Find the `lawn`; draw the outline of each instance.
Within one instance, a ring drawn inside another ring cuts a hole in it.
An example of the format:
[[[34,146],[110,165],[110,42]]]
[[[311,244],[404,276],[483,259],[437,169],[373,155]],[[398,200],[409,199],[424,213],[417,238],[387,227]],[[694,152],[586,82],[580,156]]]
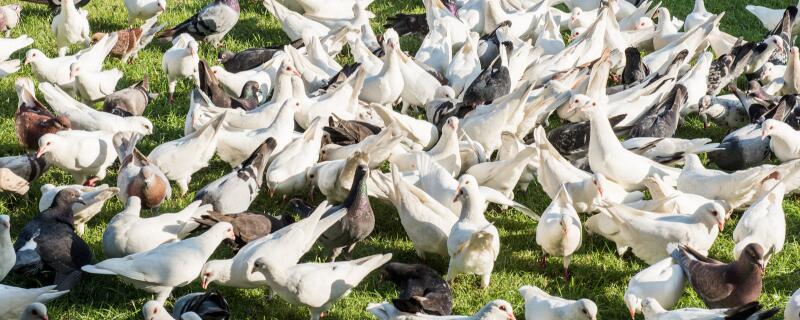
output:
[[[523,285],[537,285],[552,294],[569,298],[588,298],[597,302],[601,319],[625,319],[629,316],[621,298],[629,278],[647,265],[635,258],[617,258],[612,243],[601,238],[584,236],[583,245],[573,258],[571,282],[567,283],[561,278],[561,260],[553,257],[545,270],[539,269],[537,261],[542,253],[534,241],[535,223],[519,212],[493,210],[487,213],[488,219],[496,224],[501,234],[501,250],[489,289],[478,289],[478,277],[459,276],[453,284],[455,299],[454,314],[471,314],[492,299],[505,299],[512,303],[519,318],[524,317],[523,302],[516,290]],[[86,275],[77,290],[47,305],[52,319],[140,319],[141,306],[154,296],[122,283],[113,277]],[[786,249],[772,259],[767,272],[761,302],[770,307],[783,307],[791,294],[800,284],[797,266],[800,256],[797,234],[800,230],[800,210],[797,197],[791,196],[784,201],[788,226]],[[373,202],[377,219],[375,231],[370,238],[357,247],[354,257],[391,252],[395,261],[410,263],[420,262],[403,230],[394,207]],[[251,47],[288,43],[275,19],[268,15],[259,1],[242,0],[242,14],[240,22],[224,41],[228,50],[236,51]],[[264,291],[231,289],[212,285],[211,289],[222,292],[231,305],[234,319],[308,319],[306,308],[291,306],[279,299],[267,300]],[[178,85],[175,104],[168,104],[165,96],[155,101],[144,114],[155,123],[156,133],[142,140],[140,147],[145,154],[161,143],[180,137],[188,107],[189,82]],[[329,312],[329,319],[365,319],[371,316],[363,310],[368,303],[388,300],[396,296],[396,290],[391,283],[381,283],[374,273]],[[12,216],[12,239],[37,211],[40,186],[45,183],[71,184],[71,177],[63,171],[52,169],[36,182],[26,197],[0,193],[0,212]],[[154,91],[166,94],[166,79],[161,70],[161,55],[169,46],[157,43],[145,49],[132,64],[122,64],[116,59],[107,59],[105,68],[119,68],[126,73],[118,88],[135,83],[148,73]],[[25,67],[19,74],[0,80],[0,156],[17,155],[23,152],[14,135],[14,114],[17,102],[13,83],[18,76],[31,76],[29,67]],[[721,29],[749,40],[758,40],[765,31],[755,18],[744,10],[745,0],[713,0],[706,3],[711,12],[727,11]],[[14,37],[25,33],[35,39],[34,46],[52,57],[56,52],[54,39],[49,29],[51,13],[45,6],[24,4],[22,23],[13,32]],[[87,6],[92,31],[113,31],[127,27],[127,15],[122,0],[94,0]],[[123,206],[114,198],[107,203],[102,213],[89,223],[84,239],[91,245],[97,261],[103,260],[101,240],[105,225]],[[422,12],[422,3],[416,0],[376,0],[369,8],[378,16],[373,22],[376,32],[382,32],[382,25],[387,16],[402,12]],[[171,0],[168,11],[159,20],[169,26],[175,25],[205,5],[205,0]],[[196,190],[231,170],[222,160],[214,159],[209,167],[194,175],[190,190]],[[539,212],[545,209],[550,200],[537,184],[532,184],[528,191],[517,191],[517,200]],[[711,250],[711,256],[724,261],[732,260],[732,234],[738,213]],[[704,130],[697,119],[691,118],[680,130],[678,136],[685,138],[706,136],[719,140],[724,134],[724,130],[714,127]],[[282,198],[270,199],[265,191],[251,207],[254,211],[283,212]],[[683,17],[693,9],[692,0],[663,0],[674,15]],[[161,207],[161,212],[176,212],[191,202],[194,193],[182,197],[176,196]],[[3,284],[28,287],[42,286],[39,280],[10,275]],[[678,307],[699,307],[704,304],[688,288]],[[218,49],[202,44],[200,56],[214,63]],[[198,282],[172,292],[175,297],[202,290]],[[445,273],[448,260],[438,257],[427,262],[438,270]],[[414,52],[420,41],[406,36],[402,42],[404,50]],[[753,1],[769,7],[784,7],[794,0]],[[314,249],[303,261],[321,260],[321,249]],[[232,252],[221,246],[214,258],[229,258]],[[115,167],[102,183],[116,184]],[[16,57],[23,58],[25,52],[19,52]],[[13,1],[0,0],[3,5]]]

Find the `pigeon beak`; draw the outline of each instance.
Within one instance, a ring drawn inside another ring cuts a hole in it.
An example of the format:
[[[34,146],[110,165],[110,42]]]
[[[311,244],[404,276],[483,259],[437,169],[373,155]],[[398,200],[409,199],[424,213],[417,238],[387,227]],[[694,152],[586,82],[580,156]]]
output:
[[[47,149],[43,146],[44,147],[40,147],[36,154],[36,156],[37,158],[41,158],[47,151]]]
[[[84,206],[88,204],[82,199],[79,199],[75,202],[83,205],[84,205]]]
[[[756,261],[757,265],[763,274],[764,272],[765,274],[765,263],[763,259],[760,259]]]
[[[453,201],[454,203],[458,201],[459,197],[460,196],[462,191],[460,186],[456,188],[455,196],[453,197]]]
[[[40,318],[43,320],[49,320],[48,316],[46,315]]]
[[[629,307],[629,313],[631,317],[632,320],[635,320],[636,311],[635,308],[631,307]]]
[[[719,222],[718,225],[719,231],[722,232],[724,231],[725,223],[723,222]]]
[[[206,290],[208,286],[208,277],[206,276],[202,276],[201,281],[201,288],[204,290]]]
[[[270,198],[273,198],[274,194],[276,191],[276,189],[274,188],[270,188],[269,191]]]
[[[516,319],[513,313],[509,312],[508,313],[508,319],[512,320],[516,320]]]
[[[766,139],[769,135],[769,134],[766,128],[765,128],[763,129],[762,130],[761,135],[761,139],[762,141]]]
[[[30,62],[26,57],[23,62],[24,65],[28,65]]]

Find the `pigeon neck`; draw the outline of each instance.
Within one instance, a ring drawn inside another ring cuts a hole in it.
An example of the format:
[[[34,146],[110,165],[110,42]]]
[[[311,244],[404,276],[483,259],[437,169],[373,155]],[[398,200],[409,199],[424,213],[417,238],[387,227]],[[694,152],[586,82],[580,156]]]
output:
[[[487,222],[484,213],[485,207],[483,199],[478,199],[479,195],[475,194],[478,193],[469,189],[471,188],[464,188],[462,198],[462,211],[460,215],[460,220],[467,221],[474,221]]]
[[[357,168],[355,172],[354,178],[351,186],[350,191],[347,197],[344,201],[342,205],[350,209],[355,209],[358,207],[362,207],[366,202],[366,206],[369,206],[368,194],[367,190],[366,175],[366,171],[359,168]],[[348,214],[352,213],[356,213],[357,210],[348,210]]]
[[[606,148],[610,146],[617,146],[622,148],[615,135],[612,127],[606,116],[606,111],[598,109],[596,110],[591,110],[588,112],[590,117],[590,151],[593,145],[597,148],[602,146],[602,147]],[[601,105],[591,107],[593,108],[605,108]]]
[[[228,284],[231,280],[232,271],[233,265],[233,259],[227,260],[219,260],[215,261],[217,267],[215,271],[215,279],[212,281],[223,285]]]
[[[695,0],[694,8],[693,12],[698,13],[705,13],[707,12],[704,4],[704,0]]]

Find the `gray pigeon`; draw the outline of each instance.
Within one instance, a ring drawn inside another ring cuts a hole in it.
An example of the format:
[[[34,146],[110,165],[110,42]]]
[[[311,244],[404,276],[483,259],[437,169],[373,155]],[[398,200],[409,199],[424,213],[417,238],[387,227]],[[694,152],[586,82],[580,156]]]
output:
[[[350,191],[343,203],[328,210],[322,217],[325,217],[338,211],[343,208],[347,208],[347,213],[342,219],[328,229],[320,238],[321,243],[331,251],[330,261],[335,261],[338,256],[346,249],[346,254],[350,254],[358,242],[368,237],[373,231],[375,222],[375,218],[369,201],[367,189],[367,180],[369,173],[367,167],[363,165],[359,165],[356,170]]]
[[[634,124],[630,132],[630,137],[647,137],[668,138],[673,136],[677,130],[680,118],[680,112],[687,102],[687,88],[681,84],[677,84],[664,100],[652,109],[641,119]]]
[[[103,107],[103,111],[124,117],[131,116],[142,116],[147,105],[159,95],[150,93],[149,78],[146,74],[144,79],[130,87],[113,93],[105,98]]]
[[[238,0],[216,0],[201,9],[198,13],[171,29],[164,31],[158,38],[169,41],[181,34],[186,33],[190,35],[198,41],[206,41],[215,46],[219,46],[224,37],[238,22],[240,15],[240,6]]]
[[[248,159],[230,173],[210,183],[196,193],[195,200],[202,200],[202,204],[211,204],[215,211],[221,212],[227,214],[244,212],[248,209],[250,205],[255,199],[263,182],[265,169],[272,153],[275,149],[277,143],[275,139],[270,137],[255,150]]]

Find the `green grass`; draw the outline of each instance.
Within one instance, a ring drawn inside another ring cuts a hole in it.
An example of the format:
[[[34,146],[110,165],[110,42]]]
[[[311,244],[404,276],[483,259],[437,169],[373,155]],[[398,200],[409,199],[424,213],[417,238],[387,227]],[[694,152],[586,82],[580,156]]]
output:
[[[568,298],[590,298],[598,303],[601,319],[624,319],[628,317],[622,298],[628,279],[646,265],[635,258],[617,258],[612,242],[596,237],[585,237],[583,245],[572,260],[573,279],[567,284],[561,279],[561,259],[552,258],[546,270],[538,270],[537,261],[542,252],[535,243],[534,232],[536,224],[518,212],[493,210],[486,215],[501,229],[502,247],[490,287],[484,290],[477,289],[478,279],[472,276],[460,276],[453,284],[456,314],[470,314],[492,299],[505,299],[514,304],[517,317],[524,317],[523,303],[516,289],[527,284],[539,286],[550,293]],[[139,319],[141,306],[153,296],[135,289],[112,277],[86,275],[80,286],[66,296],[48,305],[52,319]],[[788,227],[786,248],[770,262],[761,302],[771,307],[782,307],[791,293],[800,285],[800,275],[796,270],[800,255],[797,235],[800,230],[800,210],[797,197],[791,196],[785,200]],[[242,0],[242,15],[239,24],[225,40],[227,48],[235,51],[251,47],[287,43],[287,39],[276,22],[256,0]],[[355,257],[384,252],[393,252],[395,261],[414,263],[419,262],[393,208],[374,202],[378,222],[372,236],[356,248]],[[262,290],[240,290],[211,286],[223,293],[231,305],[235,319],[308,319],[307,309],[289,305],[279,299],[268,301]],[[149,153],[156,145],[180,137],[188,104],[189,83],[182,83],[177,90],[177,102],[168,105],[164,97],[154,102],[144,114],[155,123],[156,133],[144,139],[139,147]],[[391,284],[381,283],[373,274],[348,297],[337,303],[329,313],[329,319],[369,319],[364,309],[368,302],[380,302],[396,296],[396,290]],[[71,178],[63,171],[52,169],[36,182],[27,197],[0,194],[0,212],[12,216],[12,238],[37,211],[40,184],[71,184]],[[149,73],[154,92],[166,93],[166,81],[160,67],[161,56],[168,46],[157,44],[145,49],[134,63],[125,66],[115,59],[107,60],[105,68],[118,67],[126,73],[118,88],[127,87]],[[17,101],[12,84],[17,76],[30,76],[30,69],[26,67],[19,74],[0,80],[0,156],[15,155],[23,152],[16,142],[13,117]],[[754,17],[744,10],[745,1],[740,0],[706,1],[711,12],[727,11],[721,29],[749,40],[758,39],[765,31]],[[22,24],[13,32],[14,36],[27,34],[37,40],[33,46],[51,56],[55,55],[54,40],[49,30],[50,12],[46,7],[25,4]],[[126,12],[121,0],[94,0],[88,7],[92,31],[113,31],[126,27]],[[123,206],[115,199],[108,202],[102,213],[90,222],[84,238],[93,249],[97,261],[103,259],[101,239],[105,225]],[[421,2],[414,0],[376,0],[371,9],[379,17],[373,22],[377,32],[387,16],[400,12],[422,12]],[[205,4],[204,0],[171,0],[168,12],[159,20],[171,26],[183,20]],[[190,190],[197,190],[231,169],[216,158],[209,167],[194,175]],[[517,193],[517,199],[537,211],[542,211],[550,201],[538,185],[532,184],[529,190]],[[711,251],[711,255],[724,261],[732,259],[731,233],[736,222],[734,217]],[[725,133],[719,128],[704,130],[696,119],[690,119],[678,134],[687,138],[703,136],[721,138]],[[272,212],[284,211],[284,206],[262,193],[251,209]],[[676,15],[683,17],[692,10],[692,0],[665,0],[664,4]],[[189,203],[194,196],[191,192],[183,197],[175,197],[162,206],[162,212],[176,212]],[[3,284],[31,287],[44,285],[43,280],[10,275]],[[691,289],[687,289],[678,307],[704,306]],[[175,297],[202,290],[196,282],[173,291]],[[209,61],[215,61],[217,50],[204,44],[200,54]],[[447,259],[439,257],[427,262],[440,271],[446,271]],[[752,1],[772,7],[786,6],[794,0]],[[404,49],[413,52],[420,40],[407,37],[402,40]],[[321,260],[321,250],[315,248],[303,261]],[[220,248],[214,258],[226,258],[232,255],[227,248]],[[104,183],[115,185],[116,176],[113,168]],[[0,0],[0,4],[8,4],[10,0]]]

